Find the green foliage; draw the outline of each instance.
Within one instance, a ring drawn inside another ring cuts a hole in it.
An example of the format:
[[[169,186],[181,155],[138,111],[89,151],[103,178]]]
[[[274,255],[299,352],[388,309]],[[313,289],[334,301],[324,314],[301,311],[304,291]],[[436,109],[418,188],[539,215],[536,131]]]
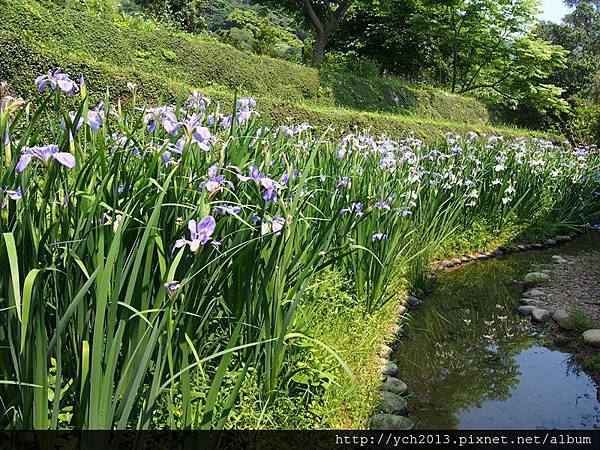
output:
[[[272,24],[268,17],[261,17],[255,12],[250,10],[234,9],[226,19],[231,24],[231,28],[217,30],[223,41],[243,50],[250,50],[256,53],[273,57],[297,62],[301,62],[302,50],[303,45],[298,37],[285,29],[276,25]]]
[[[196,33],[203,32],[206,28],[206,24],[203,18],[200,14],[200,10],[205,0],[132,0],[143,9],[162,22],[171,23],[181,30]]]
[[[526,107],[531,111],[556,114],[565,110],[567,104],[560,98],[561,90],[546,80],[552,69],[563,67],[564,51],[537,38],[531,31],[536,20],[537,2],[533,0],[419,1],[391,0],[376,4],[375,8],[357,6],[351,12],[347,24],[334,39],[334,47],[352,49],[379,62],[384,73],[396,74],[404,78],[438,84],[458,93],[471,93],[506,108]]]
[[[575,10],[566,16],[561,24],[545,22],[538,27],[538,33],[546,39],[568,50],[566,65],[554,68],[549,77],[550,82],[563,88],[572,107],[570,114],[563,114],[561,118],[561,129],[572,139],[577,142],[583,142],[596,143],[600,142],[600,115],[598,111],[600,107],[600,7],[597,1],[582,0],[567,2],[575,6]]]

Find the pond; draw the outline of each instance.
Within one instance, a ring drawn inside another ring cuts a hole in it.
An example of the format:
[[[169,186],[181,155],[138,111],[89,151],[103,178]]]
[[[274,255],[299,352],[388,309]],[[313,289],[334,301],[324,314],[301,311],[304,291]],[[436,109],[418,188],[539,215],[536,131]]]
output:
[[[511,286],[508,280],[520,280],[530,270],[550,263],[552,254],[573,254],[589,248],[600,248],[600,233],[590,233],[558,248],[518,254],[478,263],[473,263],[440,275],[435,289],[413,313],[409,323],[407,337],[398,345],[395,358],[400,368],[399,377],[407,383],[413,393],[409,401],[412,420],[418,429],[600,429],[600,393],[594,381],[578,367],[571,355],[554,346],[542,327],[534,325],[526,318],[519,317],[515,312],[521,291]]]

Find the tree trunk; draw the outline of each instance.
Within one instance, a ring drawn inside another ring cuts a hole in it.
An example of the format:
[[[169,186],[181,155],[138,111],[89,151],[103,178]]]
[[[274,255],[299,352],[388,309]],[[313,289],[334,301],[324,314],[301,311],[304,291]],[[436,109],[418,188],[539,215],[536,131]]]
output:
[[[315,39],[312,56],[312,67],[320,67],[323,61],[324,57],[326,42],[326,34],[317,34]]]

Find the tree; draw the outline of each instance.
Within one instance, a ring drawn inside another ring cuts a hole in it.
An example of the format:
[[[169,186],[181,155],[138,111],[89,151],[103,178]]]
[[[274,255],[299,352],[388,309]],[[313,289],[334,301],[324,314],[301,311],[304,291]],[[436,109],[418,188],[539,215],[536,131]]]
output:
[[[258,0],[278,7],[282,7],[296,16],[302,16],[306,17],[314,32],[314,43],[311,61],[313,66],[318,67],[322,64],[327,44],[332,32],[339,26],[347,12],[356,0],[286,0],[282,2],[279,0]]]

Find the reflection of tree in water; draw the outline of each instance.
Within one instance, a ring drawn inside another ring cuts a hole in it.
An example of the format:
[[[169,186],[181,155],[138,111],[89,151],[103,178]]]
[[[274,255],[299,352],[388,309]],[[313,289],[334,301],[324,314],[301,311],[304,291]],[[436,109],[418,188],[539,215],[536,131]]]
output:
[[[526,331],[527,322],[518,318],[515,313],[516,299],[505,285],[504,281],[521,277],[531,263],[531,259],[511,258],[472,265],[442,276],[433,294],[425,300],[427,306],[416,313],[409,327],[409,337],[399,346],[398,359],[401,375],[415,393],[411,401],[411,413],[419,428],[457,428],[459,424],[456,414],[468,407],[479,407],[486,400],[501,400],[509,398],[511,389],[517,385],[518,367],[513,357],[533,344],[534,340]]]

